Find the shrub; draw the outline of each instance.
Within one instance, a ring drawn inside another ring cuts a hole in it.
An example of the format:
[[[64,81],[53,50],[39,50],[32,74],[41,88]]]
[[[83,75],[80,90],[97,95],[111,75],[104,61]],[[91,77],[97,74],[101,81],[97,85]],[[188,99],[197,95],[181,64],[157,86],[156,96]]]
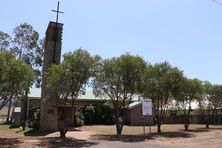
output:
[[[27,122],[29,128],[32,128],[34,131],[38,131],[39,130],[40,118],[40,109],[35,109],[33,114]]]
[[[76,121],[75,126],[80,127],[84,125],[84,114],[83,116],[82,112],[75,112],[75,123]]]
[[[105,104],[89,104],[91,105],[86,105],[83,109],[83,113],[85,120],[85,124],[89,125],[98,124],[102,124],[107,125],[114,124],[114,115],[113,110],[109,105]]]

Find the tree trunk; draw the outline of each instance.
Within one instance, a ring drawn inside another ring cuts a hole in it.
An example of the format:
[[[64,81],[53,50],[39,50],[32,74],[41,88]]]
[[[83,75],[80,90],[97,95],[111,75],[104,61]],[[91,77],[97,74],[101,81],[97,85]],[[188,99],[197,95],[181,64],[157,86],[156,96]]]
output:
[[[157,119],[157,133],[161,133],[161,120],[159,119]]]
[[[12,101],[12,97],[10,97],[8,109],[7,116],[6,123],[9,123],[9,120],[11,111]]]
[[[210,120],[209,122],[210,116],[208,115],[206,115],[206,120],[205,121],[207,130],[208,128],[209,130],[209,126]]]
[[[10,121],[10,123],[12,123],[14,119],[14,113],[17,101],[16,97],[14,100],[14,104],[12,105],[13,109],[12,108],[12,113]]]
[[[209,124],[207,122],[206,127],[208,130],[209,128]]]
[[[25,91],[24,102],[24,108],[23,119],[23,123],[22,126],[24,132],[26,127],[27,113],[27,106],[28,102],[27,104],[28,95],[28,91]]]
[[[74,106],[72,110],[73,110],[73,124],[74,126],[78,126],[77,123],[78,125],[76,117],[76,108]]]
[[[188,110],[188,114],[185,118],[185,124],[184,125],[185,131],[188,131],[189,125],[190,124],[189,117],[189,112]]]
[[[63,128],[64,129],[60,129],[60,138],[65,138],[66,137],[67,129]]]
[[[190,124],[186,123],[184,125],[185,131],[188,131],[189,125]]]
[[[116,126],[117,134],[118,138],[121,136],[124,124],[123,121],[122,117],[117,117],[116,120]]]
[[[219,116],[217,108],[216,110],[216,125],[220,124],[219,123]]]
[[[191,108],[191,104],[189,102],[189,107],[187,115],[185,113],[185,123],[184,128],[185,126],[185,131],[188,131],[189,126],[190,122],[190,118]]]
[[[72,105],[73,115],[72,119],[73,117],[73,126],[77,126],[76,115],[76,108],[74,106],[74,96],[73,98],[74,95],[72,93]]]
[[[120,137],[122,133],[123,126],[124,125],[120,123],[116,123],[117,136]]]
[[[187,115],[185,115],[185,121],[184,125],[185,131],[188,131],[189,125],[189,121],[190,123],[189,118],[189,110]]]

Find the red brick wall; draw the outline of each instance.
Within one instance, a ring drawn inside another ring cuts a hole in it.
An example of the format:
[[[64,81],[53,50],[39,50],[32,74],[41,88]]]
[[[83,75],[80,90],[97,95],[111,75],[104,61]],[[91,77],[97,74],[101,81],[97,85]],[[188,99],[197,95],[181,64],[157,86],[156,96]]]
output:
[[[141,104],[137,106],[129,110],[128,109],[127,117],[128,119],[127,120],[130,126],[131,125],[144,125],[144,121],[145,121],[145,125],[151,125],[153,124],[153,120],[152,116],[146,116],[144,120],[142,117],[142,104]]]

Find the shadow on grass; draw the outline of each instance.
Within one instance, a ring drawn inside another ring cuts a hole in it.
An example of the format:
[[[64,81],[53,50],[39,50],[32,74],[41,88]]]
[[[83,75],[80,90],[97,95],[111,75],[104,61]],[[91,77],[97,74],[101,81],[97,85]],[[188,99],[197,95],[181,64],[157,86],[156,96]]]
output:
[[[203,127],[199,127],[201,128],[189,129],[186,131],[185,129],[181,129],[180,131],[185,132],[198,133],[204,132],[208,132],[212,130],[215,130],[222,129],[222,128],[215,128],[213,127],[208,129]]]
[[[100,135],[95,135],[91,136],[91,139],[96,140],[102,140],[111,141],[115,141],[130,142],[141,142],[149,139],[153,139],[152,138],[151,136],[133,135],[122,135],[119,137],[118,137],[115,135],[106,135],[98,134]]]
[[[87,141],[85,140],[81,140],[73,138],[63,138],[55,137],[52,137],[48,138],[43,138],[40,143],[36,146],[43,147],[51,147],[55,148],[64,147],[90,147],[90,146],[98,144],[99,143]]]
[[[210,131],[215,130],[222,130],[222,128],[218,127],[212,127],[210,125],[208,129],[203,127],[201,128],[195,128],[198,130],[206,130]]]
[[[189,138],[193,136],[192,134],[183,132],[164,132],[160,134],[154,133],[150,134],[150,135],[148,134],[144,136],[145,135],[122,135],[119,137],[118,137],[115,135],[106,135],[100,134],[91,136],[92,139],[95,140],[103,140],[114,141],[131,142],[142,142],[148,140],[153,140],[159,137],[172,138]]]
[[[209,132],[209,130],[207,129],[190,129],[186,131],[187,130],[182,129],[179,131],[186,132],[196,133],[205,132]]]
[[[216,127],[209,127],[209,130],[222,130],[222,128]]]
[[[53,132],[45,132],[30,130],[26,131],[24,133],[25,136],[45,136],[52,133]]]
[[[158,137],[173,138],[190,138],[194,135],[189,133],[184,132],[180,132],[174,131],[172,132],[163,132],[160,134],[156,133],[150,134],[153,136],[151,137],[157,138]]]
[[[18,139],[19,138],[0,138],[0,147],[17,147],[15,146],[21,143]]]

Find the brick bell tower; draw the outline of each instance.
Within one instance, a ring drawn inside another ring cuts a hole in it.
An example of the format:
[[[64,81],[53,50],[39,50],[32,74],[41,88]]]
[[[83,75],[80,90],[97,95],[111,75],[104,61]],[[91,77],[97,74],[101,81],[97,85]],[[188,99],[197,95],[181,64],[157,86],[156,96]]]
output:
[[[64,13],[59,11],[59,1],[58,3],[57,10],[53,10],[51,11],[57,12],[56,22],[52,22],[52,21],[49,22],[48,27],[46,31],[46,35],[44,45],[45,49],[44,51],[43,70],[43,74],[42,85],[41,89],[42,89],[41,93],[40,114],[40,130],[43,131],[57,131],[58,129],[58,113],[57,102],[57,98],[55,98],[47,87],[47,80],[45,76],[46,73],[52,64],[60,64],[61,57],[62,37],[63,29],[63,25],[62,23],[58,23],[58,14],[60,13]]]

